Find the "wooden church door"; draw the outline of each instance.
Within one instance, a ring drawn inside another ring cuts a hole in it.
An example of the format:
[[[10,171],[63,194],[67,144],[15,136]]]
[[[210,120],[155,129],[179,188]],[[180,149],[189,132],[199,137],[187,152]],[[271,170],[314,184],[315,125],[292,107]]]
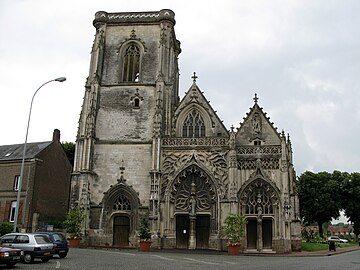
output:
[[[114,218],[113,229],[113,245],[116,246],[128,246],[129,244],[130,223],[130,221],[129,217],[125,216],[117,216]]]

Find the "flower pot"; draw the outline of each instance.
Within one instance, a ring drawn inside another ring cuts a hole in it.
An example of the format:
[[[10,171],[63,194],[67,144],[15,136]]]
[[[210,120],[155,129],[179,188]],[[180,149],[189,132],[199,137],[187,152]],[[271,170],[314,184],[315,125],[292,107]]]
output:
[[[141,240],[140,239],[139,245],[140,251],[146,251],[144,252],[150,251],[151,243],[152,243],[151,241]]]
[[[78,239],[69,239],[69,244],[71,248],[79,248],[80,244],[80,238],[76,238]]]
[[[240,252],[240,243],[229,243],[228,246],[228,254],[231,255],[238,255]]]

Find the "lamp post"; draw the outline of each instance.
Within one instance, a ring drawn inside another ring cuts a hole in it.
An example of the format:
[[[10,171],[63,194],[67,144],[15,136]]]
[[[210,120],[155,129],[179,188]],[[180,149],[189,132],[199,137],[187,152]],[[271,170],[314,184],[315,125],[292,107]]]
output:
[[[27,143],[28,134],[30,121],[32,108],[34,98],[38,91],[45,85],[51,82],[55,81],[60,82],[64,82],[66,79],[66,77],[58,77],[60,78],[53,79],[44,83],[37,89],[33,95],[31,102],[28,118],[26,134],[25,141],[23,149],[23,153],[21,167],[20,176],[18,184],[17,200],[16,203],[14,221],[14,226],[13,231],[16,232],[17,227],[19,210],[20,206],[21,191],[22,187],[22,183],[24,171],[24,166],[26,153]]]

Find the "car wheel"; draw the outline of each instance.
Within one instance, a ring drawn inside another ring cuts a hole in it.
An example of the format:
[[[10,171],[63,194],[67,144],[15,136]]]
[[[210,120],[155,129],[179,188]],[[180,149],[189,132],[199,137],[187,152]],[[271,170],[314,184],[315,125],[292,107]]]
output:
[[[50,259],[51,258],[41,258],[42,262],[48,262]]]
[[[25,255],[24,253],[23,262],[27,264],[32,263],[34,259],[32,254],[28,253],[26,253]]]
[[[60,254],[59,255],[60,258],[65,258],[67,255],[67,253],[62,253]]]

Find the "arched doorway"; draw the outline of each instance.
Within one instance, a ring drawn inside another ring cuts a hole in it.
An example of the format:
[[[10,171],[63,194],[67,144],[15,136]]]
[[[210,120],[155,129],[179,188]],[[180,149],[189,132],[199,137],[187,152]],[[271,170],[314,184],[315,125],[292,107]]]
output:
[[[101,226],[112,241],[112,246],[129,246],[130,243],[135,245],[137,242],[136,228],[137,228],[140,202],[139,201],[138,195],[131,186],[128,186],[125,179],[121,178],[116,185],[111,187],[108,192],[104,192],[103,206],[102,213]]]
[[[273,222],[278,202],[278,194],[273,186],[266,180],[258,178],[250,182],[242,191],[240,195],[240,200],[242,207],[242,212],[246,215],[247,219],[246,231],[247,249],[251,250],[254,249],[261,251],[264,249],[272,249],[273,247],[272,241],[273,237]]]
[[[172,193],[174,196],[176,227],[176,248],[195,249],[205,249],[209,248],[209,240],[216,214],[216,200],[215,189],[207,174],[196,165],[192,165],[182,172],[175,183],[174,188]]]

